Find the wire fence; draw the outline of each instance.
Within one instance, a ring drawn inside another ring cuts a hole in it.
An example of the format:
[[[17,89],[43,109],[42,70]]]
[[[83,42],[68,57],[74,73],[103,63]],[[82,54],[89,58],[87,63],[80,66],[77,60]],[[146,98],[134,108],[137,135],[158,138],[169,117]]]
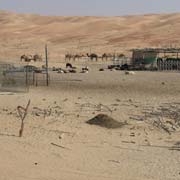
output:
[[[1,69],[0,78],[0,91],[4,91],[17,92],[27,92],[28,90],[28,86],[26,80],[26,73],[24,71],[18,72],[17,70],[13,69],[8,69],[0,68]]]
[[[41,72],[36,72],[34,68],[37,68],[33,66],[24,66],[17,64],[0,64],[0,91],[17,92],[28,92],[30,86],[42,86],[46,85],[46,73]]]

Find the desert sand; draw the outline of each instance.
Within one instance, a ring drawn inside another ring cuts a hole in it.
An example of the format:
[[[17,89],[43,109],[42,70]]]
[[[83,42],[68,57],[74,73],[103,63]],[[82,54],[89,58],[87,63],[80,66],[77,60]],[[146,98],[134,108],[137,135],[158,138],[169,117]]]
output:
[[[112,62],[82,62],[73,62],[78,68],[78,73],[61,74],[50,72],[51,79],[49,87],[43,86],[31,86],[28,92],[0,92],[0,180],[105,180],[180,180],[180,112],[180,94],[179,72],[137,72],[133,75],[127,75],[123,72],[106,70],[102,72],[97,71],[102,67],[104,68]],[[179,39],[180,14],[134,16],[116,17],[52,17],[36,15],[17,14],[1,11],[0,16],[0,62],[20,64],[19,59],[20,55],[37,53],[44,54],[44,44],[48,43],[49,51],[49,66],[65,67],[64,54],[68,52],[77,53],[82,53],[91,51],[96,53],[109,52],[123,52],[132,48],[168,46],[172,44],[178,45]],[[123,125],[117,128],[108,128],[97,125],[92,125],[85,123],[100,114],[107,115]],[[17,110],[18,106],[26,106],[29,99],[31,101],[24,124],[23,136],[18,138],[21,121]],[[91,70],[86,74],[79,73],[80,69],[87,64]]]
[[[146,117],[144,112],[158,112],[160,108],[179,107],[179,91],[180,87],[179,82],[180,73],[156,72],[138,72],[134,75],[125,75],[124,72],[114,72],[108,71],[101,72],[95,71],[88,74],[58,74],[58,82],[52,84],[48,87],[31,87],[28,93],[0,93],[0,147],[0,153],[1,157],[0,162],[0,179],[11,179],[15,180],[26,179],[61,179],[65,180],[74,179],[100,179],[155,180],[167,180],[172,179],[176,180],[180,178],[179,135],[180,135],[179,126],[175,127],[175,130],[170,128],[170,133],[152,123],[159,118],[164,122],[168,120],[172,122],[172,118],[167,119],[164,114],[153,117]],[[101,113],[105,114],[113,118],[119,122],[125,123],[125,125],[116,129],[110,129],[94,125],[87,124],[86,121]],[[30,98],[31,102],[25,122],[25,127],[23,137],[17,137],[21,122],[17,114],[17,106],[21,105],[25,107]]]

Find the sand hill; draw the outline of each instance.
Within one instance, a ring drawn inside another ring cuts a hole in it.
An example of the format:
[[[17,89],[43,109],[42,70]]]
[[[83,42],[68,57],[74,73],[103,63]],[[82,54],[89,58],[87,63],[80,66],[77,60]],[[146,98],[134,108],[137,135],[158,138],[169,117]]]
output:
[[[0,60],[18,60],[20,55],[30,53],[44,53],[44,45],[46,42],[49,46],[49,55],[52,60],[59,60],[63,58],[65,53],[69,52],[74,53],[86,53],[90,51],[95,53],[110,52],[121,52],[127,49],[141,47],[153,47],[178,46],[180,42],[179,34],[180,35],[179,29],[180,25],[180,14],[147,15],[135,16],[113,17],[68,17],[46,16],[23,14],[18,14],[2,11],[0,11]]]

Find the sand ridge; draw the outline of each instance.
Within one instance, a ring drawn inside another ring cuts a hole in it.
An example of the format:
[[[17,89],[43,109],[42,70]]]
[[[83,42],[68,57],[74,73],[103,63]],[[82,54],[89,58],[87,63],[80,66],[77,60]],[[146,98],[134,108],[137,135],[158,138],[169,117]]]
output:
[[[68,52],[75,53],[86,53],[91,51],[100,54],[105,52],[109,53],[118,52],[124,52],[128,49],[142,47],[158,47],[179,46],[179,30],[180,22],[179,20],[180,14],[164,14],[154,15],[156,14],[116,17],[69,17],[45,16],[26,14],[18,14],[1,11],[0,14],[0,47],[1,60],[5,59],[8,60],[10,59],[14,61],[19,59],[19,56],[26,52],[31,54],[36,53],[44,54],[44,45],[45,43],[49,44],[51,61],[57,60],[60,61],[64,58],[64,54]]]

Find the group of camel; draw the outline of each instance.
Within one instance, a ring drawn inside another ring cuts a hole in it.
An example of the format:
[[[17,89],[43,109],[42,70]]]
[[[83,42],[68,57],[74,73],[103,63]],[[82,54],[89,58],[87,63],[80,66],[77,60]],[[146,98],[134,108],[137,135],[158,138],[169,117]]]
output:
[[[73,54],[67,53],[69,54],[65,54],[65,60],[74,60],[72,61],[78,60],[82,58],[86,58],[87,57],[88,59],[98,61],[96,60],[100,59],[108,61],[106,60],[112,60],[112,58],[121,58],[126,56],[123,54],[118,54],[112,53],[114,54],[108,53],[103,53],[102,55],[98,55],[94,53],[88,54],[90,53],[84,54]]]
[[[33,55],[24,55],[26,54],[22,55],[20,58],[20,61],[28,62],[35,61],[33,62],[42,61],[43,60],[41,55],[37,54]]]
[[[65,54],[65,60],[73,60],[73,61],[85,58],[88,58],[89,60],[93,60],[97,61],[99,59],[109,61],[107,60],[112,60],[112,58],[121,58],[126,56],[124,54],[112,53],[103,53],[102,55],[94,54],[96,53],[78,54],[73,54],[67,53],[69,54]],[[44,60],[42,58],[42,55],[37,54],[33,55],[25,55],[25,54],[20,57],[20,61],[29,62],[33,61],[35,62]]]

